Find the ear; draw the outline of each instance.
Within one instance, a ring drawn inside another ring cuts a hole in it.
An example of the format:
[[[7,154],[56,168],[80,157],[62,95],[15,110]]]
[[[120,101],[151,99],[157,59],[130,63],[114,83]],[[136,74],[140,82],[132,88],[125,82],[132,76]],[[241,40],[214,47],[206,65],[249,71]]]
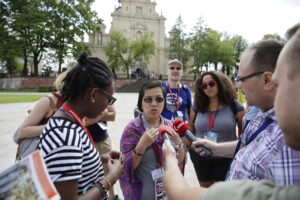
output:
[[[95,101],[96,96],[97,94],[97,90],[99,89],[96,88],[92,88],[94,89],[91,89],[89,94],[88,95],[88,102],[94,103]]]
[[[275,89],[275,84],[272,78],[273,74],[272,72],[267,71],[263,73],[264,88],[266,91],[270,91],[274,89]]]

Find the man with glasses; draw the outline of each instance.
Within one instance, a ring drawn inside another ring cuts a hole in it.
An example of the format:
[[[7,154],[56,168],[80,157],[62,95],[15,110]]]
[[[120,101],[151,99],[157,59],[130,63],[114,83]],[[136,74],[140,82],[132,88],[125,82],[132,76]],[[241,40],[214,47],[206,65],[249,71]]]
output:
[[[300,152],[289,148],[284,141],[282,131],[279,127],[275,114],[273,106],[276,92],[276,88],[272,78],[273,73],[275,69],[277,59],[283,46],[280,42],[273,40],[264,40],[250,46],[242,53],[237,79],[236,79],[238,88],[241,88],[249,105],[259,108],[259,112],[255,116],[247,125],[243,133],[238,141],[226,143],[212,143],[205,140],[197,142],[192,145],[201,144],[211,149],[215,156],[230,157],[235,157],[231,165],[227,180],[250,179],[256,180],[267,179],[272,181],[280,185],[300,184]]]
[[[246,199],[265,200],[270,199],[279,200],[283,199],[294,200],[299,199],[300,193],[300,186],[296,185],[288,187],[279,186],[269,181],[254,181],[246,180],[222,182],[217,183],[208,189],[200,188],[193,188],[189,187],[177,168],[173,167],[177,161],[175,157],[176,154],[172,146],[166,141],[163,147],[163,152],[165,156],[166,164],[166,169],[164,175],[164,184],[169,199],[184,199],[197,200],[212,199],[216,200],[221,199]],[[277,69],[275,70],[273,83],[277,86],[277,91],[275,101],[276,116],[282,129],[287,144],[293,148],[300,150],[300,130],[299,121],[300,117],[299,113],[300,105],[300,89],[299,91],[300,78],[299,74],[300,70],[300,24],[298,24],[287,33],[294,35],[287,38],[291,37],[281,53],[277,63]]]
[[[179,82],[183,74],[183,64],[177,59],[175,59],[170,61],[169,60],[167,73],[168,77],[168,80],[162,83],[163,87],[164,87],[167,94],[167,102],[166,109],[163,111],[162,116],[167,119],[173,121],[176,119],[180,119],[186,121],[188,120],[190,109],[192,105],[191,95],[191,91],[187,85],[183,85]]]

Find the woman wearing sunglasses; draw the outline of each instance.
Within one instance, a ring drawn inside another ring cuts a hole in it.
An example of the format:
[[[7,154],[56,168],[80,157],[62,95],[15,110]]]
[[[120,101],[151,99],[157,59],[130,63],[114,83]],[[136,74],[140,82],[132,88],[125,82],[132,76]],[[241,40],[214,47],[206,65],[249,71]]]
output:
[[[165,194],[163,189],[162,178],[163,167],[162,152],[163,136],[158,134],[158,128],[162,125],[170,126],[171,122],[161,116],[161,114],[166,105],[166,94],[160,82],[149,82],[143,85],[139,93],[137,106],[143,113],[134,119],[125,127],[120,144],[121,151],[125,157],[123,174],[120,179],[120,185],[122,189],[125,200],[147,200],[162,199]],[[180,138],[174,130],[173,132],[173,136],[170,136],[171,140],[177,145],[178,151],[178,158],[180,164],[183,161],[185,153],[182,142]]]
[[[214,71],[210,71],[202,74],[196,81],[194,101],[190,115],[189,128],[197,137],[207,139],[216,142],[223,142],[237,140],[236,129],[236,124],[240,129],[242,126],[242,119],[245,113],[244,108],[236,99],[236,91],[230,79],[223,73]],[[231,159],[227,158],[215,157],[208,158],[202,157],[190,150],[190,154],[197,176],[199,182],[202,187],[208,187],[215,182],[224,180],[231,163]],[[232,104],[236,112],[236,117],[233,111]]]

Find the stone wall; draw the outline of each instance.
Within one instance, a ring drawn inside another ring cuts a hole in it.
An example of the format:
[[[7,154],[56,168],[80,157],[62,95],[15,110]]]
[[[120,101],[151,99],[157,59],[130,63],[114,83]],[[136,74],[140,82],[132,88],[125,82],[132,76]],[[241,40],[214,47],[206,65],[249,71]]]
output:
[[[39,87],[40,86],[50,86],[54,84],[55,78],[34,78],[32,77],[28,78],[22,77],[24,78],[4,78],[0,79],[0,89],[12,90],[31,89],[35,89]],[[115,82],[115,90],[119,90],[118,89],[123,87],[123,86],[137,82],[137,79],[116,79]],[[180,83],[188,85],[193,92],[194,89],[195,81],[191,80],[184,80]]]
[[[50,86],[54,84],[55,78],[37,78],[29,77],[27,78],[23,77],[20,78],[6,78],[0,79],[0,89],[14,90],[27,89],[35,89],[39,87],[40,86]],[[125,85],[133,83],[137,81],[136,79],[118,79],[116,80],[115,81],[115,89],[121,88],[122,87]]]

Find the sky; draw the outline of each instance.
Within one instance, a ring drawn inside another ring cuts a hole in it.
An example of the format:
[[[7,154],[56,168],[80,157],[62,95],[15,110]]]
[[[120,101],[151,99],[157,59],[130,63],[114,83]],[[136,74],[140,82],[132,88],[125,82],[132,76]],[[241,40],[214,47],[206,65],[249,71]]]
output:
[[[252,43],[262,39],[263,35],[276,33],[283,37],[287,29],[300,21],[300,0],[156,0],[156,12],[163,15],[166,19],[165,24],[166,36],[180,15],[186,27],[186,33],[190,33],[200,17],[202,17],[206,26],[211,28],[220,32],[226,32],[232,35],[241,35],[250,43]],[[104,19],[104,23],[107,27],[106,33],[108,32],[112,21],[111,14],[118,5],[119,5],[118,0],[96,0],[92,7],[93,10],[97,11],[99,17]]]

